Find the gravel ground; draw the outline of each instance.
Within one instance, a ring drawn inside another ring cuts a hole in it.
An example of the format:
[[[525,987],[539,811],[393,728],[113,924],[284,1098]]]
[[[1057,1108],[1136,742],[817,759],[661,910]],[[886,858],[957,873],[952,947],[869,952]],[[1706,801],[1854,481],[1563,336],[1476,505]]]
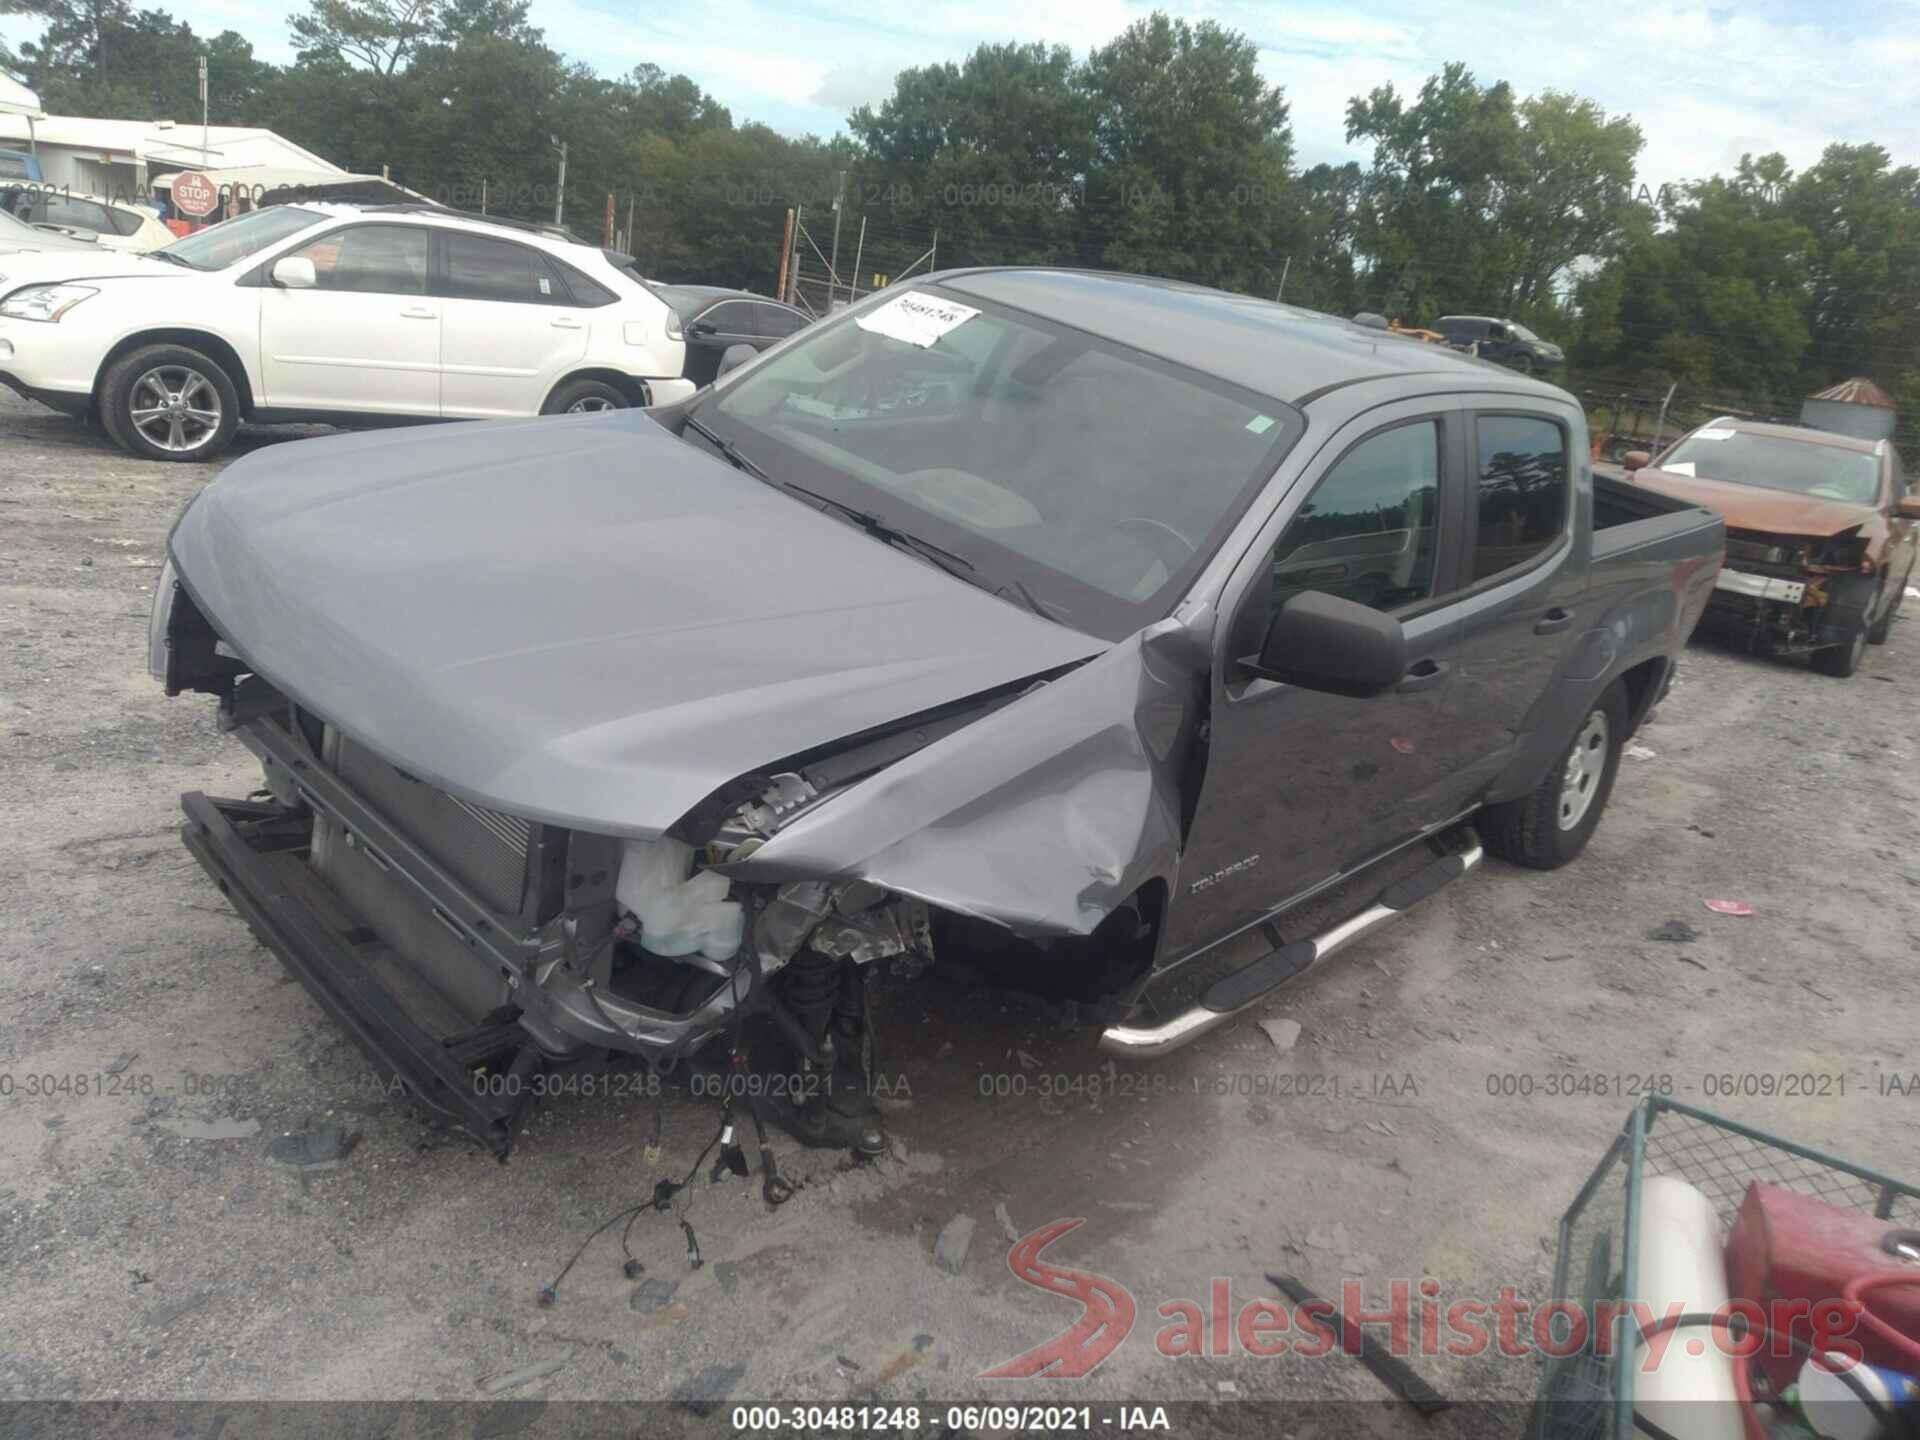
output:
[[[356,1051],[230,912],[176,840],[179,792],[247,793],[256,775],[243,751],[217,734],[206,697],[166,700],[144,672],[145,623],[165,533],[178,508],[216,469],[147,464],[119,454],[94,430],[0,397],[0,801],[0,1399],[637,1400],[694,1394],[805,1401],[1216,1402],[1181,1428],[1277,1434],[1258,1401],[1376,1397],[1377,1383],[1349,1359],[1217,1353],[1170,1359],[1154,1343],[1181,1298],[1208,1316],[1217,1276],[1236,1311],[1284,1267],[1325,1295],[1356,1278],[1375,1303],[1394,1279],[1437,1279],[1444,1299],[1546,1298],[1555,1224],[1632,1104],[1631,1077],[1668,1074],[1679,1096],[1895,1174],[1920,1177],[1914,971],[1920,935],[1920,862],[1913,854],[1920,629],[1909,621],[1846,683],[1695,642],[1674,693],[1641,735],[1587,856],[1553,875],[1493,863],[1250,1016],[1157,1064],[1112,1071],[1070,1014],[933,979],[890,997],[878,1039],[896,1153],[863,1168],[774,1142],[802,1188],[776,1212],[743,1180],[699,1181],[684,1196],[705,1264],[691,1270],[679,1226],[647,1213],[632,1233],[649,1285],[622,1275],[618,1231],[600,1237],[544,1310],[534,1297],[596,1224],[692,1164],[715,1124],[711,1106],[669,1089],[660,1157],[647,1159],[654,1103],[629,1095],[546,1102],[506,1166],[443,1134],[376,1089]],[[1087,1378],[986,1382],[980,1373],[1059,1333],[1075,1309],[1009,1273],[1008,1238],[1065,1217],[1085,1220],[1046,1255],[1113,1279],[1138,1301],[1132,1335]],[[1440,1354],[1415,1363],[1460,1398],[1524,1401],[1539,1380],[1536,1359]],[[330,1122],[360,1136],[337,1169],[305,1173],[273,1163],[273,1138]],[[1714,1096],[1720,1076],[1824,1076],[1815,1095]],[[1406,1411],[1353,1405],[1330,1433],[1400,1433]],[[474,1421],[476,1435],[536,1426],[537,1406]],[[1257,1022],[1281,1017],[1303,1028],[1286,1054]],[[1673,918],[1701,932],[1687,945],[1648,938]],[[1711,896],[1751,901],[1749,919],[1709,913]],[[1568,1095],[1546,1091],[1567,1074],[1605,1077]],[[1443,1419],[1427,1433],[1495,1434]]]

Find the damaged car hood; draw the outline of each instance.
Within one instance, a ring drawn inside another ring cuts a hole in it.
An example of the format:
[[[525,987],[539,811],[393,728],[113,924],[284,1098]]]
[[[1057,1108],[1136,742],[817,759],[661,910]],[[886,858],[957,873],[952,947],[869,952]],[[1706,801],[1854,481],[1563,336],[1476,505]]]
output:
[[[1862,523],[1875,515],[1874,507],[1782,490],[1692,476],[1646,467],[1632,473],[1629,479],[1654,491],[1720,512],[1729,528],[1792,536],[1826,537]]]
[[[182,514],[169,543],[180,582],[215,629],[265,680],[414,776],[496,809],[594,832],[652,838],[724,783],[801,752],[1101,653],[1105,642],[1032,614],[832,518],[676,438],[640,411],[342,436],[269,448],[229,466]]]

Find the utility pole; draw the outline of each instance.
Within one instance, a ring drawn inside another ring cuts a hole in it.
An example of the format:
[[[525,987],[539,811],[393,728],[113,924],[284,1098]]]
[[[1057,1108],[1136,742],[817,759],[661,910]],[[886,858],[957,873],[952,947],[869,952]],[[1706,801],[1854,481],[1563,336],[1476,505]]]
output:
[[[861,262],[864,251],[864,240],[867,222],[864,212],[860,230],[849,288],[849,302],[857,300],[857,290],[858,276],[861,272]]]
[[[842,169],[838,174],[838,186],[833,204],[834,216],[834,229],[828,279],[827,311],[831,313],[837,276],[838,248],[845,187],[846,171]]]
[[[198,60],[198,86],[203,115],[203,135],[202,140],[203,166],[207,165],[209,153],[208,142],[209,128],[208,124],[209,102],[208,59],[204,53]]]
[[[554,211],[554,224],[560,227],[563,223],[563,212],[568,150],[567,142],[561,140],[556,136],[550,136],[551,143],[557,146],[559,154],[558,175]]]
[[[1280,301],[1283,297],[1286,280],[1290,270],[1291,256],[1289,255],[1285,260],[1282,273],[1276,293],[1276,302]]]
[[[794,219],[792,234],[791,265],[787,271],[787,290],[777,298],[789,303],[793,303],[799,284],[800,243],[803,235],[804,206],[796,206],[793,213]]]
[[[623,243],[621,248],[630,254],[634,253],[634,231],[637,196],[634,192],[630,192],[626,229]]]
[[[775,290],[775,298],[785,301],[787,297],[787,287],[790,261],[793,245],[795,222],[795,211],[790,207],[786,213],[784,233]]]

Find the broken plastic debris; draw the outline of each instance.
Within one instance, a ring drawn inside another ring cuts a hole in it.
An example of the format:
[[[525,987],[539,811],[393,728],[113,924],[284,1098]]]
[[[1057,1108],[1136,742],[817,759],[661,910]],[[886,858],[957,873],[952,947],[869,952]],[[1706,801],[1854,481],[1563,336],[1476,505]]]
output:
[[[1733,916],[1750,916],[1754,914],[1753,907],[1747,902],[1740,900],[1713,898],[1703,901],[1707,908],[1716,913]]]
[[[1260,1027],[1267,1035],[1277,1050],[1284,1053],[1293,1049],[1299,1037],[1302,1027],[1298,1021],[1283,1019],[1263,1020],[1259,1022]]]
[[[1635,743],[1627,745],[1624,752],[1629,758],[1644,760],[1656,758],[1657,752],[1649,747]]]

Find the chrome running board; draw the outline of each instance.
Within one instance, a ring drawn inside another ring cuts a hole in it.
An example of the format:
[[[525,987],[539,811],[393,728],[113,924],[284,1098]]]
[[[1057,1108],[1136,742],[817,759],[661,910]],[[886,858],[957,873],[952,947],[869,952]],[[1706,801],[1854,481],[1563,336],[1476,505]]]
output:
[[[1466,850],[1441,857],[1407,879],[1386,888],[1372,905],[1314,937],[1285,944],[1215,982],[1197,1005],[1151,1028],[1118,1024],[1104,1029],[1098,1045],[1103,1054],[1136,1058],[1153,1058],[1164,1055],[1203,1035],[1327,959],[1330,955],[1391,920],[1481,863],[1483,850],[1475,838]]]

